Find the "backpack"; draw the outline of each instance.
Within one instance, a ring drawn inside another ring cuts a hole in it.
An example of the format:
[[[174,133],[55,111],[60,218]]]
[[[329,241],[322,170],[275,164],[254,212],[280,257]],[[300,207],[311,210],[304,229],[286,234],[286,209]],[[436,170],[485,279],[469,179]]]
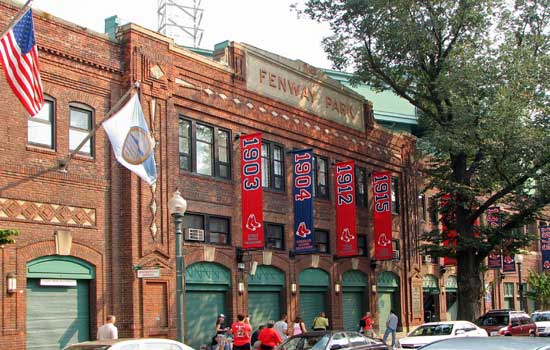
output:
[[[362,318],[359,322],[359,326],[362,328],[366,326],[366,321],[363,319]]]

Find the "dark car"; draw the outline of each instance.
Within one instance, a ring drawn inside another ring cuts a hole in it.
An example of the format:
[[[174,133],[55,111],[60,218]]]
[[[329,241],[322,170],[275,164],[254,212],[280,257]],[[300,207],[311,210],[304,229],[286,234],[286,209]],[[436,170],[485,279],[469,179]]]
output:
[[[432,343],[420,348],[419,350],[550,350],[550,344],[547,339],[537,338],[513,337],[472,337],[470,338],[452,338],[439,341]]]
[[[502,335],[509,336],[536,336],[536,325],[532,320],[529,315],[522,311],[514,311],[507,309],[498,309],[496,310],[491,310],[479,318],[475,323],[480,327],[486,330],[490,336]]]
[[[313,332],[308,332],[288,338],[282,344],[277,347],[277,350],[337,350],[341,349],[360,350],[366,349],[373,350],[388,350],[388,348],[381,340],[367,337],[357,332],[351,331],[315,331]]]

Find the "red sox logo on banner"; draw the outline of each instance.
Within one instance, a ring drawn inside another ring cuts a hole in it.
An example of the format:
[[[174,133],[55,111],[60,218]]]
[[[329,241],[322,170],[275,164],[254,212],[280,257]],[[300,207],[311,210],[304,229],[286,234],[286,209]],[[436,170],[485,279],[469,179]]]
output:
[[[242,217],[242,245],[244,249],[257,248],[263,248],[264,244],[263,213],[263,198],[261,164],[261,148],[262,140],[260,132],[255,134],[240,136],[241,146],[241,177]]]
[[[375,249],[374,258],[377,260],[390,260],[393,258],[393,254],[391,241],[392,233],[391,193],[391,177],[390,172],[378,172],[373,174],[373,184],[374,204],[373,208],[374,228],[374,237]]]

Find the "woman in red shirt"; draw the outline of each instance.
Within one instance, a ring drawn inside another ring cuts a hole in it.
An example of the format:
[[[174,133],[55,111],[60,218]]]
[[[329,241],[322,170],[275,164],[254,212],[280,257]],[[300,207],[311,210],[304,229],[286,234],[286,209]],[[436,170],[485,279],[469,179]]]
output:
[[[273,327],[275,322],[271,320],[267,323],[267,328],[262,329],[257,339],[261,342],[261,350],[271,350],[273,349],[282,342],[282,339],[278,333]]]

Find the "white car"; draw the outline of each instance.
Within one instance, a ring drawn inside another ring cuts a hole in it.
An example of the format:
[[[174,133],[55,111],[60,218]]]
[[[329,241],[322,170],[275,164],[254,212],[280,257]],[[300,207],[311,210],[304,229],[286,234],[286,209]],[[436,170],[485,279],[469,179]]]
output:
[[[537,328],[536,332],[537,336],[550,336],[550,311],[535,311],[531,316],[532,320],[536,323]]]
[[[173,340],[167,339],[144,338],[140,339],[126,339],[87,341],[65,347],[64,350],[193,350],[193,348],[179,342]]]
[[[399,340],[399,344],[402,349],[415,349],[439,340],[456,337],[486,337],[488,336],[487,332],[483,329],[470,322],[464,321],[448,321],[446,322],[432,322],[423,324],[412,331],[406,337]]]

